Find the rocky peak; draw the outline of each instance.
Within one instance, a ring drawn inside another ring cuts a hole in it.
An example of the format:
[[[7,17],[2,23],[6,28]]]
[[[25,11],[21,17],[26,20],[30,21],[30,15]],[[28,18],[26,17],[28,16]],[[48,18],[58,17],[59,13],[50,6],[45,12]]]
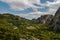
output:
[[[60,28],[60,8],[58,8],[57,12],[56,12],[54,17],[51,22],[51,23],[53,30],[59,30]]]
[[[60,6],[55,14],[55,16],[60,15]]]
[[[46,24],[50,23],[50,22],[53,17],[53,15],[43,15],[37,19],[39,23]]]

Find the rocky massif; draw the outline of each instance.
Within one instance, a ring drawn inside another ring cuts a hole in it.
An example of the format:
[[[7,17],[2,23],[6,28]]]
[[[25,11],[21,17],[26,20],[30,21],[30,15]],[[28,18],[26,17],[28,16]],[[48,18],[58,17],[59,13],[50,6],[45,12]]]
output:
[[[49,14],[47,15],[43,15],[40,17],[34,20],[35,21],[38,23],[43,24],[48,24],[52,26],[50,27],[54,30],[60,30],[60,7],[59,7],[54,16]]]
[[[49,24],[51,21],[53,17],[53,15],[48,15],[50,14],[46,15],[43,15],[37,19],[39,23],[44,24]]]
[[[55,14],[55,15],[51,21],[50,23],[52,26],[53,30],[60,30],[60,7]]]

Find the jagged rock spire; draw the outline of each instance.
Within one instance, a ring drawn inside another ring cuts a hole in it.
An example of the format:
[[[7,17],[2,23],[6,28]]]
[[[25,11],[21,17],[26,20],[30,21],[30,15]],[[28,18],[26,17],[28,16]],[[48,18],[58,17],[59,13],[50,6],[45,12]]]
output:
[[[60,6],[55,14],[56,17],[57,14],[60,15]]]
[[[52,20],[52,24],[51,22],[53,29],[54,30],[60,30],[60,7],[59,7],[55,14],[55,15]]]

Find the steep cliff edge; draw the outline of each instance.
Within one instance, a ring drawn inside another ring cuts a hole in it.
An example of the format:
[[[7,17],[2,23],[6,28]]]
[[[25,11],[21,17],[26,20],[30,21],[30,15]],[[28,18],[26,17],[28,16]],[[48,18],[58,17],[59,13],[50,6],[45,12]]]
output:
[[[58,8],[57,13],[56,11],[55,15],[50,23],[52,26],[53,30],[60,30],[60,8]]]

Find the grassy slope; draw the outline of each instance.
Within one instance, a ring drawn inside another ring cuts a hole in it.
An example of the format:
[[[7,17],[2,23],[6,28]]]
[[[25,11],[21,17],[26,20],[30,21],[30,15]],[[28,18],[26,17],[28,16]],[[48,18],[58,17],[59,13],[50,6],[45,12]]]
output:
[[[18,40],[20,38],[25,38],[27,40],[31,39],[29,40],[31,40],[35,38],[42,40],[54,40],[54,38],[60,38],[60,34],[58,33],[54,33],[53,31],[49,31],[49,25],[43,24],[38,24],[30,20],[28,20],[24,18],[19,17],[9,14],[7,15],[9,16],[5,15],[0,15],[0,40]],[[20,18],[20,19],[19,20],[19,18]]]

